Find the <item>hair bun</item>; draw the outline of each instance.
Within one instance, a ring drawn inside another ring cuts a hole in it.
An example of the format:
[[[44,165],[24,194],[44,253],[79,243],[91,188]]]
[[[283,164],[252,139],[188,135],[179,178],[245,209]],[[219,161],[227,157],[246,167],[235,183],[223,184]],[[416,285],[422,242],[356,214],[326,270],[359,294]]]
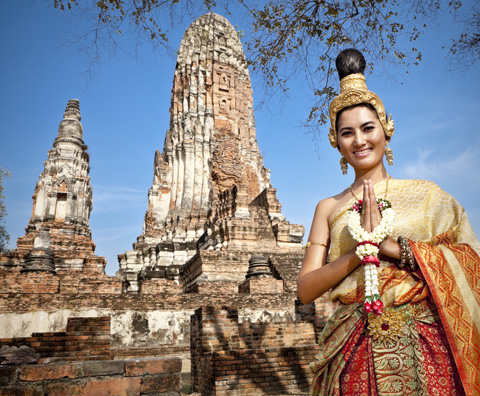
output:
[[[336,66],[339,76],[340,80],[347,76],[351,74],[359,73],[363,74],[366,67],[366,62],[364,57],[362,53],[356,49],[351,48],[343,50],[337,57],[336,60]]]

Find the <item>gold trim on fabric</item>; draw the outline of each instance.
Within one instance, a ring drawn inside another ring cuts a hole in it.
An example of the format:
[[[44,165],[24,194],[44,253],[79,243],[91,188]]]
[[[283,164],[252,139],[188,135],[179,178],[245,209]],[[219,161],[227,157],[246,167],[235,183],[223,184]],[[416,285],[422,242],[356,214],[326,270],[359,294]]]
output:
[[[449,264],[456,283],[465,303],[465,305],[469,312],[478,331],[480,332],[480,308],[471,290],[471,288],[459,263],[453,252],[444,245],[440,245],[440,250],[441,249],[444,256]]]
[[[425,180],[413,180],[391,179],[389,183],[389,189],[387,199],[391,202],[395,212],[395,225],[391,236],[395,239],[400,235],[417,242],[426,242],[450,229],[454,229],[463,236],[463,241],[468,243],[475,238],[466,236],[462,225],[466,219],[463,215],[463,208],[450,196],[433,183]],[[379,282],[379,288],[385,306],[398,306],[413,298],[416,302],[422,296],[428,295],[427,291],[422,291],[426,282],[415,273],[408,272],[408,276],[402,277],[401,282],[397,282],[397,278],[391,275],[391,270],[386,270],[395,264],[382,258],[378,276]],[[354,248],[356,243],[351,236],[347,228],[348,217],[344,211],[350,207],[354,198],[352,197],[333,217],[334,221],[330,222],[330,241],[329,257],[332,262]],[[338,300],[344,304],[362,301],[362,291],[364,287],[364,276],[362,268],[357,268],[333,289],[330,297],[332,301]],[[385,189],[385,181],[375,185],[375,196],[383,196]]]

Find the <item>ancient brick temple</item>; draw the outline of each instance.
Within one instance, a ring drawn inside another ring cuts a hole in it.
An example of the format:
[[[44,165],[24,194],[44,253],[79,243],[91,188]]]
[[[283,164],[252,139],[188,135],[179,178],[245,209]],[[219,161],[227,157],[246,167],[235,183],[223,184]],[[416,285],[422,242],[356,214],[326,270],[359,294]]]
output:
[[[235,30],[224,17],[208,13],[194,21],[184,34],[174,75],[170,113],[170,127],[166,134],[163,152],[155,152],[153,184],[149,191],[143,231],[131,250],[119,255],[120,268],[115,278],[105,275],[105,258],[96,256],[89,225],[92,208],[92,190],[89,177],[89,159],[84,141],[78,100],[69,101],[56,138],[34,192],[32,217],[14,252],[0,255],[0,345],[27,345],[38,351],[43,359],[62,362],[99,360],[106,361],[144,357],[182,357],[184,371],[192,371],[192,390],[208,395],[279,394],[299,394],[307,390],[310,376],[307,367],[315,352],[316,336],[332,307],[322,300],[304,307],[296,297],[296,279],[302,258],[301,245],[304,227],[286,222],[257,145],[251,85],[243,50]],[[156,372],[160,377],[132,379],[140,388],[152,390],[165,374]],[[20,370],[7,385],[14,388],[22,374]],[[115,375],[127,375],[126,362]],[[77,376],[75,381],[83,384],[86,380]]]
[[[279,252],[298,249],[304,231],[302,226],[290,225],[280,213],[281,206],[276,198],[276,190],[271,187],[269,170],[265,168],[257,144],[251,84],[243,49],[236,32],[226,19],[215,14],[209,14],[196,20],[186,31],[180,46],[173,84],[170,113],[170,128],[166,133],[163,153],[155,152],[154,179],[148,197],[148,208],[145,216],[143,232],[138,238],[133,250],[119,256],[121,276],[128,291],[136,292],[140,286],[140,279],[169,277],[180,281],[184,264],[200,250],[235,251],[255,251],[262,250]],[[187,276],[190,285],[197,281]]]

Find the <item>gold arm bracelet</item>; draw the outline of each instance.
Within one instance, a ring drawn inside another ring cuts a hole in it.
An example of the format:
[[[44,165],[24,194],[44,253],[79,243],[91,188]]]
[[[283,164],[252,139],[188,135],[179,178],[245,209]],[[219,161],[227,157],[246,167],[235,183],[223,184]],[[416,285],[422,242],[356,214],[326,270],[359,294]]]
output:
[[[326,248],[327,248],[327,245],[322,243],[313,243],[309,241],[309,242],[306,243],[302,248],[305,250],[311,246],[316,245],[322,246]]]

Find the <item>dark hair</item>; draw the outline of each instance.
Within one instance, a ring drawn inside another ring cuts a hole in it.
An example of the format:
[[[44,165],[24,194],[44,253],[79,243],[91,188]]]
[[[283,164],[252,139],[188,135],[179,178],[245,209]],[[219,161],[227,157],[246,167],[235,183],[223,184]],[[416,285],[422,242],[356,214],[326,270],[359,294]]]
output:
[[[348,75],[357,73],[364,74],[366,66],[366,62],[364,57],[362,53],[358,50],[353,48],[343,50],[337,57],[336,60],[336,66],[340,81],[341,80]],[[336,115],[335,126],[335,130],[338,135],[338,121],[343,111],[357,107],[361,106],[366,107],[375,112],[378,119],[378,115],[374,106],[369,103],[360,103],[341,109]]]
[[[347,76],[351,74],[359,73],[364,74],[366,66],[366,62],[364,57],[362,53],[356,49],[352,48],[343,50],[337,57],[336,60],[336,65],[337,71],[339,75],[340,80]]]

